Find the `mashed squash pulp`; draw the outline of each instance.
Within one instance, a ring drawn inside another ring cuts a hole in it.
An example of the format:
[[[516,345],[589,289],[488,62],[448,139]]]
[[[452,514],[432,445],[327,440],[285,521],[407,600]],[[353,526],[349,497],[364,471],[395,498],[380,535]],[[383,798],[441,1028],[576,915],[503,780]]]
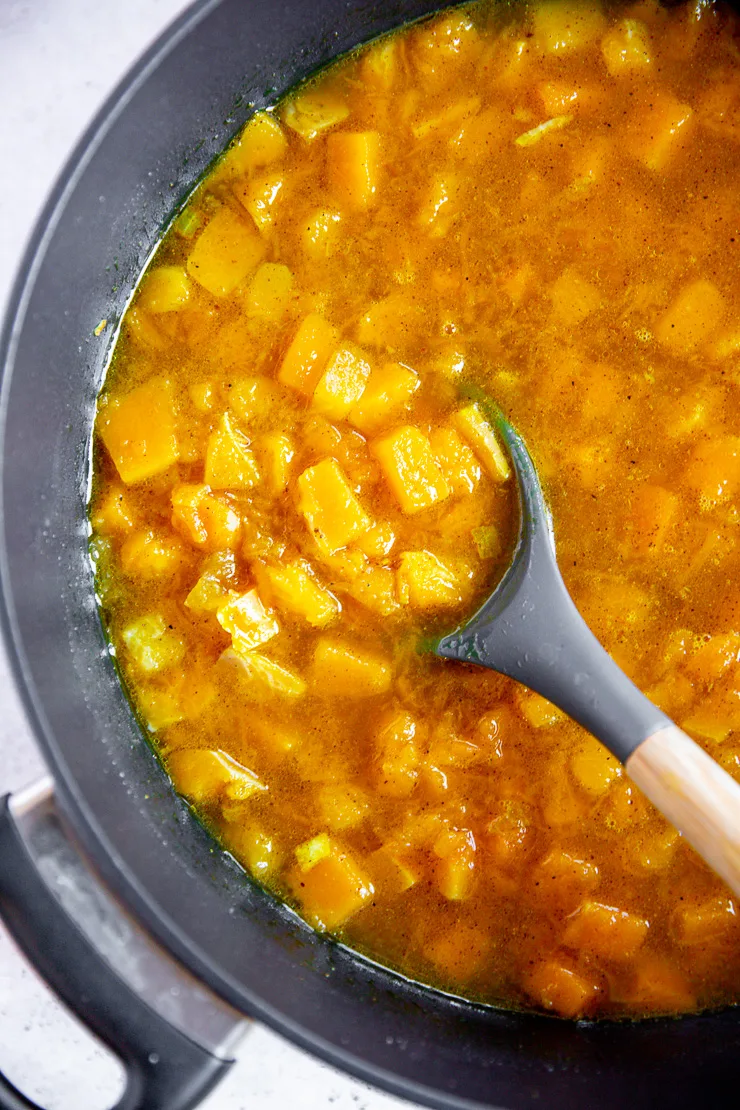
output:
[[[549,703],[499,675],[435,659],[417,648],[470,614],[504,568],[517,521],[510,469],[479,404],[464,398],[471,383],[496,398],[533,447],[554,512],[560,562],[577,604],[607,648],[641,688],[736,776],[740,774],[740,556],[737,550],[740,414],[740,72],[736,16],[705,0],[666,10],[650,0],[610,8],[552,0],[518,8],[482,4],[453,9],[359,50],[250,121],[168,230],[125,317],[98,409],[91,519],[100,606],[128,691],[177,788],[242,866],[315,925],[408,975],[477,1000],[577,1017],[678,1013],[736,1001],[740,992],[740,934],[736,901],[628,781],[614,758]]]

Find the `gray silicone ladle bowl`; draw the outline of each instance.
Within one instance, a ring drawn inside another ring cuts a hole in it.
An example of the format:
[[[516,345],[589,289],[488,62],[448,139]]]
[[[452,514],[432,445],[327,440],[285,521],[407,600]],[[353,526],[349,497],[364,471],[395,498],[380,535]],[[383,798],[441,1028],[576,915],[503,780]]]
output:
[[[697,744],[641,693],[602,647],[577,610],[558,569],[552,520],[533,461],[523,440],[493,404],[478,401],[507,447],[518,483],[519,505],[519,532],[512,560],[495,589],[480,609],[463,627],[438,641],[434,650],[440,657],[484,666],[512,677],[547,698],[599,739],[623,764],[632,779],[734,891],[740,896],[740,786]]]

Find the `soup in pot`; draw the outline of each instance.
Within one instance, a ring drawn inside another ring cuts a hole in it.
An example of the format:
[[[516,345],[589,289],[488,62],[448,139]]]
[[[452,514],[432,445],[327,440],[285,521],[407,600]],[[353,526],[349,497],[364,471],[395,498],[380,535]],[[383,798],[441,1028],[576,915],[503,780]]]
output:
[[[574,1018],[680,1013],[737,1001],[740,983],[740,933],[736,900],[627,779],[615,758],[547,701],[500,675],[434,658],[424,647],[471,615],[506,567],[517,528],[515,483],[480,398],[494,398],[531,444],[553,510],[560,565],[577,605],[609,651],[641,689],[740,778],[740,401],[740,73],[738,20],[726,7],[703,0],[667,10],[650,0],[607,8],[553,1],[517,6],[483,4],[454,8],[361,48],[251,119],[169,227],[122,320],[97,412],[90,519],[98,595],[112,650],[139,718],[177,789],[242,867],[314,925],[403,974],[475,1000]]]

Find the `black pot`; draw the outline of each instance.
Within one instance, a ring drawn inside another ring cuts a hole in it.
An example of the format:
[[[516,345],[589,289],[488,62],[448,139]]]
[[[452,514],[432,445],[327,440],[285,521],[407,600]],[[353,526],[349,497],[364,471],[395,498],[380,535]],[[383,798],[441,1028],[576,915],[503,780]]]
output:
[[[387,29],[443,6],[422,0],[204,0],[173,25],[119,87],[75,151],[39,223],[16,287],[3,339],[2,454],[4,627],[29,719],[54,777],[58,799],[84,850],[112,891],[158,941],[218,995],[324,1059],[390,1091],[432,1107],[664,1108],[725,1105],[739,1070],[740,1026],[738,1011],[636,1023],[573,1023],[475,1006],[405,981],[317,935],[251,881],[212,841],[174,792],[138,729],[111,662],[93,595],[84,512],[93,411],[114,324],[168,216],[251,112],[339,53]],[[0,907],[10,927],[65,997],[123,1054],[131,1075],[123,1105],[167,1109],[194,1105],[221,1070],[210,1058],[162,1032],[160,1020],[132,1011],[133,999],[115,987],[44,895],[7,806],[0,824]],[[26,1106],[7,1084],[0,1089],[0,1106]],[[159,1067],[153,1069],[141,1055],[155,1043],[161,1048]],[[93,335],[102,318],[109,322],[101,337]]]

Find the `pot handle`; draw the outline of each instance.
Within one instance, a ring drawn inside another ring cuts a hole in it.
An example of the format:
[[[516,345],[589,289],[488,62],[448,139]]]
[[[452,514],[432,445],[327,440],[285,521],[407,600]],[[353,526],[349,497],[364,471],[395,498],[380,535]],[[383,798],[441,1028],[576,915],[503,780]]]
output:
[[[219,1059],[168,1023],[135,994],[98,953],[45,884],[18,830],[6,796],[0,800],[0,917],[27,958],[68,1007],[106,1044],[123,1063],[126,1074],[126,1088],[113,1110],[189,1110],[197,1105],[225,1074],[233,1062]],[[38,1106],[19,1092],[0,1072],[0,1110],[39,1110]]]

